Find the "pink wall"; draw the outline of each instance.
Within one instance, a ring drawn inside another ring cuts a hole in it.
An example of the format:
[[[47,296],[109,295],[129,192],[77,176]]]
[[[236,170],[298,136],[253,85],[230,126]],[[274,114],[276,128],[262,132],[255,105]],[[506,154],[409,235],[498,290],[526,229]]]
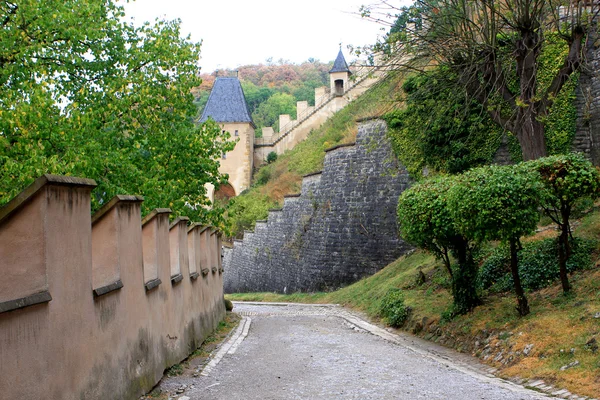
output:
[[[169,227],[169,209],[157,209],[141,220],[140,205],[143,200],[140,196],[117,196],[95,214],[90,217],[90,193],[96,183],[89,179],[44,175],[0,210],[0,397],[10,399],[135,399],[152,388],[162,376],[164,370],[188,356],[212,331],[224,315],[219,235],[212,230],[194,225],[188,230],[186,218],[179,218]],[[196,263],[191,270],[199,275],[190,275],[190,258]]]

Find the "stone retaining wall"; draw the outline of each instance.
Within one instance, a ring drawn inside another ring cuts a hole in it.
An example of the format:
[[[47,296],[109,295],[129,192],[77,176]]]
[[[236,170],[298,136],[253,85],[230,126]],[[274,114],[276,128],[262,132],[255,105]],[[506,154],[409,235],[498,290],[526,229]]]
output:
[[[399,238],[396,217],[397,198],[410,184],[408,173],[398,163],[386,135],[385,122],[371,119],[360,124],[356,144],[338,146],[327,151],[322,172],[304,176],[301,194],[286,196],[282,210],[270,210],[267,221],[258,221],[254,232],[246,232],[243,241],[235,241],[233,249],[224,249],[224,290],[229,293],[236,292],[270,291],[283,292],[330,290],[349,284],[376,272],[412,248]]]
[[[599,49],[600,45],[600,37],[597,31],[597,22],[590,31],[587,38],[587,51],[585,55],[586,61],[582,68],[576,94],[575,104],[577,109],[577,128],[575,137],[573,143],[573,150],[582,152],[596,165],[600,165],[600,53]]]

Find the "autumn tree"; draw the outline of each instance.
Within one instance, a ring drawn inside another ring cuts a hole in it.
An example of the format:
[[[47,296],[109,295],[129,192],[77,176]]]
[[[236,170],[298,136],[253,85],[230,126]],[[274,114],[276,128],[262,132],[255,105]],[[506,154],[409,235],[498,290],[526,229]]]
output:
[[[0,23],[3,31],[0,37],[0,204],[4,203],[44,172],[94,178],[99,184],[92,197],[92,208],[97,208],[116,194],[140,194],[145,196],[144,213],[155,207],[170,207],[176,212],[219,225],[223,222],[220,210],[206,208],[205,183],[218,185],[227,179],[218,172],[218,158],[232,146],[213,122],[201,126],[195,125],[196,109],[190,89],[201,84],[198,75],[199,45],[181,37],[179,22],[159,20],[137,27],[123,21],[124,11],[114,0],[15,0],[0,2]]]
[[[599,4],[595,1],[586,2],[542,0],[417,0],[411,8],[400,8],[395,1],[385,0],[361,9],[364,17],[383,22],[386,16],[394,16],[393,29],[376,49],[388,53],[387,62],[412,71],[424,71],[433,66],[444,66],[450,68],[456,76],[454,87],[463,91],[482,105],[491,118],[504,129],[514,134],[519,142],[524,160],[535,159],[547,155],[544,122],[557,96],[572,76],[581,69],[586,48],[594,44],[586,40],[588,31],[595,28]],[[562,50],[550,67],[552,76],[547,80],[540,79],[540,55],[550,37],[558,37],[562,42]]]

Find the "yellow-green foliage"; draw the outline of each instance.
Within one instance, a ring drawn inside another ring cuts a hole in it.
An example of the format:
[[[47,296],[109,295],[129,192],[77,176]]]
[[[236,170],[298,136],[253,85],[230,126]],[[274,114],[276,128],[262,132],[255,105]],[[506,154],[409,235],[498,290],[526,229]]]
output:
[[[569,78],[555,99],[547,117],[543,119],[547,144],[548,155],[563,154],[571,150],[571,145],[575,134],[576,128],[577,111],[574,105],[574,101],[576,97],[576,88],[579,77],[579,73],[574,73]],[[539,58],[538,86],[543,89],[548,87],[557,71],[561,67],[568,52],[568,47],[566,41],[554,34],[547,36]]]

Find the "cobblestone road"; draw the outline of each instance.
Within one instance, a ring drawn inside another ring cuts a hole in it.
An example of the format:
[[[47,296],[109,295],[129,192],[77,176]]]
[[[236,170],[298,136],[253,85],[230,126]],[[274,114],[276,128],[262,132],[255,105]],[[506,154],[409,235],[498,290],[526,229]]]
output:
[[[549,397],[491,376],[486,368],[473,359],[410,336],[398,336],[375,326],[339,307],[299,305],[261,305],[236,303],[234,310],[245,317],[239,329],[198,377],[162,382],[163,389],[170,391],[183,384],[186,391],[172,398],[181,400],[212,399],[234,400],[239,399],[458,399],[462,400],[481,399],[548,399]]]

